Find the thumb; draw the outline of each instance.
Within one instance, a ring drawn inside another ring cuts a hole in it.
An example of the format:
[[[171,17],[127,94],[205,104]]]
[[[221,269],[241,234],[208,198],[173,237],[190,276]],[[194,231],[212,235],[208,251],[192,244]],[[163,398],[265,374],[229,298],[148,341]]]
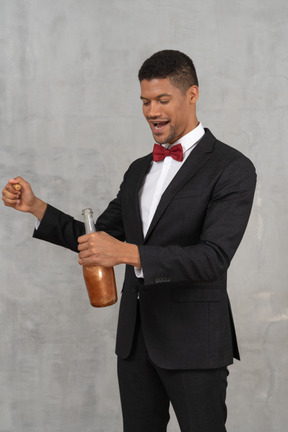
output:
[[[24,187],[24,190],[28,185],[29,187],[29,183],[25,181],[22,177],[19,176],[9,179],[9,183],[15,188],[13,189],[20,190]],[[16,188],[16,185],[18,185],[21,187]]]

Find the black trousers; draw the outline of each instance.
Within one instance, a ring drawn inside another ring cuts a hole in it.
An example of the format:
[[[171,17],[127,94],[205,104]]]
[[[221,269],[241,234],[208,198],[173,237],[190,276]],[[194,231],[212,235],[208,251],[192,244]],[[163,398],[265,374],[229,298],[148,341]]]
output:
[[[138,310],[138,320],[135,335],[133,349],[128,359],[118,358],[118,376],[123,419],[124,432],[166,432],[169,419],[169,404],[172,403],[180,428],[181,432],[226,432],[225,424],[227,415],[226,404],[225,405],[228,372],[227,368],[203,370],[171,370],[161,369],[152,363],[147,352],[141,328],[140,314]]]

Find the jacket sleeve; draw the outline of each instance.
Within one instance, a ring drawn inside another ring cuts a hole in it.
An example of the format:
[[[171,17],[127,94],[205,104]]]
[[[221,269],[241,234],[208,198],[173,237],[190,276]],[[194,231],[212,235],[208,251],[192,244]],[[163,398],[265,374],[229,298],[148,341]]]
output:
[[[54,244],[62,246],[78,253],[78,237],[85,234],[85,230],[84,223],[76,220],[72,217],[56,208],[48,204],[46,211],[38,229],[34,230],[33,237],[47,241]],[[121,241],[127,240],[123,219],[123,212],[121,194],[122,185],[129,174],[131,167],[135,165],[135,163],[133,163],[124,175],[123,183],[122,181],[119,191],[115,199],[110,202],[106,209],[97,219],[95,225],[97,231],[105,231],[105,232]]]
[[[141,263],[144,273],[144,284],[148,285],[160,282],[168,282],[191,281],[204,282],[216,280],[226,271],[241,241],[247,225],[251,210],[256,182],[256,176],[255,169],[250,160],[244,157],[234,158],[225,168],[213,189],[204,220],[200,237],[198,243],[184,246],[170,245],[161,246],[145,244],[139,246]],[[182,221],[175,221],[176,225]]]
[[[74,219],[73,217],[48,204],[45,214],[38,228],[34,230],[33,237],[67,248],[78,253],[78,237],[85,234],[85,230],[84,223]],[[119,203],[119,198],[117,198],[111,202],[101,218],[101,223],[96,223],[96,231],[104,230],[109,234],[120,240],[125,240],[121,212],[121,207]]]
[[[39,239],[67,248],[73,251],[78,252],[78,237],[84,234],[85,230],[84,223],[76,220],[72,217],[66,214],[54,207],[48,204],[46,211],[42,220],[38,228],[34,230],[33,237]]]

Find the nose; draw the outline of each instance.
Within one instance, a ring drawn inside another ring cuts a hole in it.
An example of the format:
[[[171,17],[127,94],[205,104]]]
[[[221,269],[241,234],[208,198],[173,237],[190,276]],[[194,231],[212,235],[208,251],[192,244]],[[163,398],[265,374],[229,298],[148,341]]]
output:
[[[148,108],[147,115],[148,118],[156,118],[161,117],[161,110],[158,102],[156,101],[151,101]]]

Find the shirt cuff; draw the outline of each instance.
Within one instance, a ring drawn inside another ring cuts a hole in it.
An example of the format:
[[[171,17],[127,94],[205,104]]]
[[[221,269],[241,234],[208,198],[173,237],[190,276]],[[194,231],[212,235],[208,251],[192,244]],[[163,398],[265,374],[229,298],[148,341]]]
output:
[[[143,278],[144,280],[144,276],[143,269],[141,268],[134,267],[135,276],[138,278]]]
[[[35,226],[35,230],[38,230],[39,227],[41,222],[39,219],[36,219]]]

